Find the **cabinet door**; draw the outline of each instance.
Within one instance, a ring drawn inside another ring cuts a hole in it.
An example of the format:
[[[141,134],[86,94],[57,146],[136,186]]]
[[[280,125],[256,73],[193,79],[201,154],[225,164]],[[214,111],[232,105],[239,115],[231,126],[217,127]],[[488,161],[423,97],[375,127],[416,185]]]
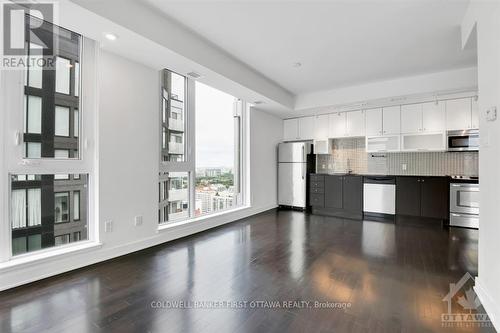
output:
[[[298,119],[299,138],[302,140],[310,140],[314,139],[314,117],[304,117]]]
[[[422,130],[425,132],[433,132],[444,131],[446,127],[445,125],[446,121],[446,107],[444,101],[435,102],[423,103],[422,106],[423,122],[423,126]]]
[[[396,177],[396,214],[414,216],[421,216],[421,208],[420,177]]]
[[[423,177],[421,180],[421,216],[425,217],[443,219],[447,219],[449,211],[448,205],[449,187],[447,178],[443,177]]]
[[[316,141],[317,140],[325,140],[329,138],[329,115],[320,115],[315,117],[314,132]]]
[[[383,134],[382,131],[382,111],[381,107],[376,109],[370,109],[365,111],[365,120],[366,136],[378,136]]]
[[[346,112],[346,128],[347,136],[352,137],[358,137],[365,136],[365,112],[361,110],[359,111]]]
[[[400,134],[401,130],[400,126],[401,114],[401,106],[392,106],[383,108],[383,135],[394,134]]]
[[[422,131],[422,104],[412,104],[406,105],[401,106],[401,133],[416,133]]]
[[[447,130],[460,130],[467,129],[471,127],[471,98],[464,98],[451,100],[446,101],[446,126]]]
[[[338,113],[330,114],[329,117],[329,127],[330,137],[333,138],[343,137],[345,136],[346,128],[346,114],[347,113],[343,112],[342,113]]]
[[[477,97],[473,98],[472,97],[471,108],[471,128],[475,129],[479,129],[479,106]]]
[[[350,211],[354,211],[361,212],[363,209],[363,180],[361,176],[345,176],[343,183],[343,208]]]
[[[329,175],[325,177],[325,208],[332,208],[343,209],[343,176],[335,176]]]
[[[297,140],[299,136],[298,129],[298,119],[286,119],[288,120],[284,120],[284,133],[283,137],[284,141],[295,140]]]

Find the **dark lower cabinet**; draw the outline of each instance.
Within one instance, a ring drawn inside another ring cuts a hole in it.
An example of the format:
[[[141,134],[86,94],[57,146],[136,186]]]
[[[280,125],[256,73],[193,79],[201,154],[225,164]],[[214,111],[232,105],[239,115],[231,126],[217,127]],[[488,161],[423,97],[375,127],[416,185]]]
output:
[[[345,176],[343,182],[343,209],[350,211],[363,211],[363,177],[357,176]]]
[[[396,177],[396,214],[400,215],[417,216],[421,216],[421,203],[420,205],[421,197],[420,182],[418,177]]]
[[[310,193],[310,202],[314,214],[360,219],[362,218],[363,198],[363,176],[337,175],[321,175],[321,177],[316,174],[313,178],[312,174],[310,178],[315,180],[311,182]]]
[[[421,180],[421,216],[447,220],[449,217],[449,182],[447,178],[443,177],[426,177]]]
[[[329,208],[342,209],[343,207],[343,176],[327,175],[325,178],[325,208]]]
[[[396,184],[396,214],[401,215],[423,217],[439,219],[445,220],[448,219],[448,210],[449,212],[448,201],[449,192],[448,185],[448,179],[445,177],[414,177],[408,176],[406,177],[397,177]]]

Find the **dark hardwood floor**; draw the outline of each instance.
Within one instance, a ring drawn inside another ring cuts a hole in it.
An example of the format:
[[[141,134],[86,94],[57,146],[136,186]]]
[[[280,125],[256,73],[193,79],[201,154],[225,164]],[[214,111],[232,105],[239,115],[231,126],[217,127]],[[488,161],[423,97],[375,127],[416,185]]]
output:
[[[442,327],[441,314],[447,312],[447,303],[442,301],[449,290],[449,284],[457,282],[466,271],[477,276],[477,230],[450,229],[424,224],[366,222],[310,215],[298,212],[273,210],[238,222],[116,259],[1,293],[0,298],[0,332],[297,332],[464,332],[493,331],[492,328],[459,327],[451,328]],[[297,301],[287,307],[271,308],[275,301]],[[314,308],[316,301],[333,306],[342,308]],[[213,303],[216,301],[241,302],[236,304]],[[181,301],[186,308],[174,308]],[[311,302],[305,306],[300,301]]]

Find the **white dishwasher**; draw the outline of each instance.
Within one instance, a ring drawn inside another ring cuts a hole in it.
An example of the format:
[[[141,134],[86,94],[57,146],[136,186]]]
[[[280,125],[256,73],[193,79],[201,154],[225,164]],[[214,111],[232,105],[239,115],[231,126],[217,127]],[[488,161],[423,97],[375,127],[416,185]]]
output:
[[[365,176],[364,179],[363,204],[363,209],[364,215],[368,217],[381,218],[394,217],[395,213],[396,189],[396,179],[392,176]]]

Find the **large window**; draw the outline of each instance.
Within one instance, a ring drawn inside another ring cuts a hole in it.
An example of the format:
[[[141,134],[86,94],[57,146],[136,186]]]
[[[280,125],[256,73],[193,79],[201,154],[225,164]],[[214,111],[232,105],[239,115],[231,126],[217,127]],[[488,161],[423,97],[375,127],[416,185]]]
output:
[[[162,98],[160,120],[160,136],[161,140],[159,191],[159,224],[174,222],[234,208],[242,204],[240,180],[241,171],[242,103],[234,97],[204,84],[191,80],[165,69],[162,73]]]
[[[96,85],[95,61],[96,43],[76,33],[30,16],[26,14],[24,24],[27,32],[30,25],[40,26],[43,31],[37,37],[46,45],[53,45],[53,48],[43,48],[31,40],[33,34],[26,33],[26,54],[29,58],[46,59],[41,67],[28,67],[23,70],[4,71],[2,75],[3,83],[2,96],[9,96],[0,100],[5,115],[0,115],[2,125],[8,130],[0,133],[4,138],[5,145],[0,183],[3,190],[0,194],[1,200],[9,206],[1,220],[0,262],[9,260],[16,256],[75,242],[95,239],[95,227],[88,222],[93,208],[91,201],[91,191],[96,185],[93,180],[95,157],[95,96],[90,89],[86,96],[87,103],[82,103],[80,89],[85,90],[86,85],[92,86]],[[17,83],[25,81],[23,87]],[[26,61],[31,65],[34,61]],[[85,76],[85,81],[79,82]]]
[[[60,180],[54,175],[11,175],[11,217],[12,239],[12,254],[15,255],[81,240],[88,237],[87,209],[86,202],[81,203],[81,198],[87,198],[87,174],[68,175],[68,179]],[[65,234],[78,234],[78,238],[67,237],[68,242],[62,243],[57,239],[66,239]]]
[[[198,216],[232,208],[236,206],[237,194],[235,190],[235,174],[239,173],[235,160],[239,159],[236,136],[239,132],[234,128],[240,124],[235,111],[238,102],[235,97],[201,83],[196,82],[196,117],[196,168],[195,215]]]

